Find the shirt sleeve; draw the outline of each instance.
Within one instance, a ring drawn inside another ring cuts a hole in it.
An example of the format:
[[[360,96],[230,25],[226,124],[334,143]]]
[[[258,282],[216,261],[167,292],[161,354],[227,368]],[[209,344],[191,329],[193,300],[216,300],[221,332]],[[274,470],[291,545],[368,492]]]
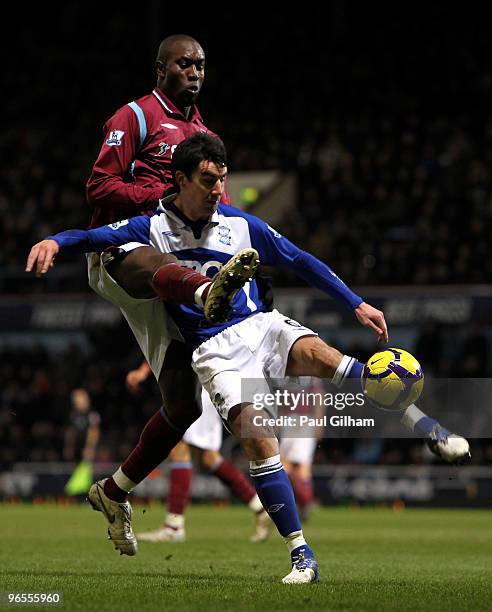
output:
[[[136,114],[129,105],[125,105],[116,112],[104,125],[104,139],[99,154],[93,167],[91,175],[87,183],[87,197],[89,204],[110,209],[128,209],[128,215],[136,214],[141,210],[150,209],[163,194],[165,187],[144,187],[128,180],[130,168],[141,147],[140,138],[140,127]]]
[[[252,246],[258,250],[261,264],[284,267],[293,271],[310,285],[317,288],[354,309],[358,307],[364,300],[357,295],[342,281],[330,267],[312,255],[302,250],[264,222],[256,217],[248,214],[247,219],[249,226]]]
[[[68,230],[46,238],[54,240],[59,244],[61,252],[67,253],[78,254],[86,252],[99,252],[111,246],[119,246],[131,242],[139,242],[143,244],[150,244],[150,218],[145,216],[140,216],[90,230]]]

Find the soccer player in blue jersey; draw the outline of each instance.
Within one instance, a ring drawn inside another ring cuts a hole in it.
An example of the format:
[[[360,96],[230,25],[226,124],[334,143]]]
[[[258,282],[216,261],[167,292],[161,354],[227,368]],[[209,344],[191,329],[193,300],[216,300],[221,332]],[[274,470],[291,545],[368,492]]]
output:
[[[278,442],[268,422],[268,414],[254,408],[252,393],[265,388],[261,382],[265,377],[312,376],[330,379],[340,387],[347,378],[360,378],[364,365],[323,342],[315,332],[273,310],[269,312],[260,297],[256,284],[252,279],[233,297],[231,318],[223,324],[206,321],[202,308],[192,304],[169,303],[174,296],[160,295],[187,346],[191,348],[193,368],[221,416],[239,439],[250,462],[250,472],[261,500],[285,541],[291,556],[292,570],[284,579],[283,583],[308,583],[318,580],[318,567],[313,553],[304,538],[290,482],[280,462]],[[312,285],[340,300],[353,311],[360,323],[375,331],[381,340],[388,341],[388,333],[383,313],[366,303],[349,289],[328,266],[297,247],[258,218],[221,204],[220,199],[227,170],[225,149],[221,141],[207,134],[197,134],[179,144],[173,156],[174,177],[179,191],[176,199],[152,217],[140,217],[91,230],[70,230],[48,238],[34,246],[28,258],[27,272],[35,268],[40,275],[46,273],[59,249],[77,252],[94,251],[131,242],[152,246],[160,252],[173,254],[181,264],[211,276],[231,264],[255,268],[259,258],[265,265],[286,266]],[[413,429],[422,429],[422,419],[427,419],[425,426],[441,427],[419,411],[410,414],[406,409],[406,424]],[[136,484],[125,475],[124,464],[117,480],[123,491],[130,491]],[[101,500],[101,488],[96,482],[88,497]],[[243,379],[258,379],[258,385],[246,390],[242,384]],[[128,538],[133,536],[128,520]],[[147,356],[150,367],[154,369],[152,358]]]

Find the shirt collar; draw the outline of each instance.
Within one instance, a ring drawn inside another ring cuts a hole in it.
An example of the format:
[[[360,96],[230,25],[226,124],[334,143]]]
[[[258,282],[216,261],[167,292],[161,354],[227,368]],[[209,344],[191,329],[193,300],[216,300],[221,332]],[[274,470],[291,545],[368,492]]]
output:
[[[220,222],[220,217],[217,209],[208,221],[209,222],[194,222],[188,219],[175,205],[171,198],[160,200],[160,204],[159,208],[181,228],[191,230],[195,233],[196,229],[201,227],[201,231],[217,226]]]
[[[168,115],[176,115],[187,120],[191,122],[195,120],[202,121],[202,118],[200,114],[196,105],[192,105],[189,118],[187,119],[181,110],[179,110],[163,92],[162,90],[156,87],[152,93],[154,95]]]

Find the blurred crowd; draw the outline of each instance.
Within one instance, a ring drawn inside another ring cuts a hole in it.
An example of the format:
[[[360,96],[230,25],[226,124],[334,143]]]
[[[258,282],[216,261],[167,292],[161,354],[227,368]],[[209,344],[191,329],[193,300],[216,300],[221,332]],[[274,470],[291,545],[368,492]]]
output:
[[[487,30],[461,30],[463,39],[434,35],[436,23],[445,28],[438,8],[429,7],[424,21],[407,14],[402,22],[390,12],[373,21],[372,29],[365,28],[363,6],[354,15],[338,3],[337,29],[329,30],[312,15],[304,22],[302,17],[287,37],[284,23],[254,24],[258,35],[253,46],[249,31],[236,31],[234,18],[226,14],[220,41],[198,25],[193,33],[208,52],[207,79],[199,105],[208,126],[221,135],[228,147],[231,171],[281,169],[298,175],[297,206],[281,227],[290,238],[332,264],[342,277],[352,284],[486,283],[492,272],[492,261],[485,255],[492,224],[492,74]],[[20,30],[12,56],[36,54],[36,70],[25,71],[19,58],[5,75],[9,96],[4,113],[5,128],[0,133],[0,266],[20,270],[29,247],[42,236],[71,227],[86,227],[89,219],[84,186],[101,142],[103,122],[121,105],[150,91],[154,85],[152,64],[158,39],[152,39],[143,32],[133,46],[124,45],[125,36],[136,35],[137,25],[120,14],[94,24],[91,13],[68,6],[56,15],[56,36],[44,36],[41,49],[29,30]],[[446,10],[446,19],[452,21],[452,11]],[[261,37],[260,26],[269,36]]]

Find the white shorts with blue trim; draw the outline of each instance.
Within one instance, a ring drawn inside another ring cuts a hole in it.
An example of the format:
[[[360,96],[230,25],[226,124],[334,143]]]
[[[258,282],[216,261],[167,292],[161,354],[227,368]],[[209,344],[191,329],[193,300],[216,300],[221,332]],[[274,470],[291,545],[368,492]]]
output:
[[[291,346],[300,338],[307,336],[318,336],[315,332],[275,310],[264,313],[260,312],[252,315],[243,321],[228,328],[203,343],[193,352],[192,365],[201,383],[207,391],[220,416],[227,419],[230,408],[242,403],[254,403],[255,394],[270,393],[266,378],[284,378]]]

